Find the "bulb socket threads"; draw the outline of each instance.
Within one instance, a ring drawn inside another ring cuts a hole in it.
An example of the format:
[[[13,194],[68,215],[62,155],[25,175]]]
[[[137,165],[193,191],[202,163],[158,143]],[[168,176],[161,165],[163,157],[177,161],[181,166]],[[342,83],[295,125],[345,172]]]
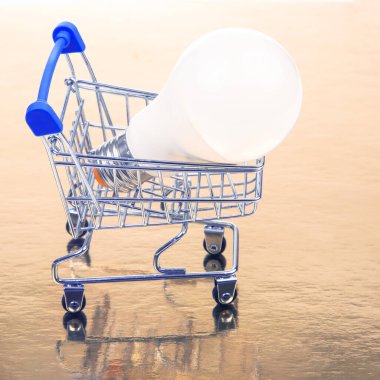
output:
[[[138,168],[134,169],[130,168],[135,165],[133,162],[127,164],[123,162],[111,160],[114,158],[133,158],[127,143],[125,134],[123,133],[113,138],[91,152],[94,155],[110,158],[110,160],[100,159],[94,161],[95,164],[104,165],[110,165],[125,166],[129,169],[96,168],[94,168],[94,175],[97,182],[103,187],[114,190],[123,191],[129,191],[134,189],[139,186],[139,175],[140,177],[141,184],[152,178],[152,176],[146,172]]]

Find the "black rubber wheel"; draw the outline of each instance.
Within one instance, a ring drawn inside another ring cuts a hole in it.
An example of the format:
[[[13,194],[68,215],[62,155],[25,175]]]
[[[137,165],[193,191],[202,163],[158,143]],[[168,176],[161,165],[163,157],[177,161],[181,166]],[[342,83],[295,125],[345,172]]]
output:
[[[226,246],[226,239],[223,237],[222,243],[221,250],[219,253],[215,253],[211,252],[207,249],[206,242],[205,238],[203,241],[203,246],[204,250],[210,254],[211,255],[217,256],[222,254],[225,250]]]
[[[61,303],[64,310],[65,310],[69,313],[73,315],[75,315],[81,313],[84,308],[85,308],[86,304],[86,298],[84,294],[83,297],[82,305],[81,309],[74,313],[70,312],[67,307],[65,297],[66,296],[62,295]]]
[[[71,233],[69,224],[70,223],[66,222],[66,229],[67,233],[71,236],[74,236]],[[79,238],[84,236],[87,232],[88,231],[83,231],[79,234],[78,238],[79,240]],[[83,225],[83,227],[87,228],[89,224],[87,220],[86,219]]]
[[[229,303],[225,304],[220,303],[218,297],[217,286],[215,286],[212,291],[212,294],[213,298],[217,304],[221,306],[221,307],[225,307],[231,305],[235,300],[238,294],[237,288],[235,288],[235,292],[233,298]]]
[[[226,267],[227,261],[224,255],[207,254],[204,259],[203,261],[203,265],[206,272],[217,271],[223,271]]]

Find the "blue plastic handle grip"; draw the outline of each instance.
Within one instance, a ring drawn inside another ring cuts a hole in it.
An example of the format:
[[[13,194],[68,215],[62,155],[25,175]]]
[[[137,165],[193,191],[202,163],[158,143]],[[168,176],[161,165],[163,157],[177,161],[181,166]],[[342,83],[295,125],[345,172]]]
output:
[[[63,124],[58,116],[52,108],[47,102],[52,79],[56,65],[61,54],[65,54],[85,51],[85,45],[75,25],[68,22],[62,22],[53,30],[53,39],[55,44],[49,57],[42,77],[38,94],[37,100],[29,105],[27,109],[25,119],[32,132],[37,136],[41,136],[63,132]]]

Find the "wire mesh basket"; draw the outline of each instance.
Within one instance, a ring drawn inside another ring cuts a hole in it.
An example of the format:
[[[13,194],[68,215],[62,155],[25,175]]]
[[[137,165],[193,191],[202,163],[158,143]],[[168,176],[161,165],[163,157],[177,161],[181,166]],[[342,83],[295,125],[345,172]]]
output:
[[[138,107],[138,101],[147,106],[156,94],[76,79],[76,74],[69,56],[66,56],[71,70],[71,77],[65,81],[67,88],[61,119],[71,121],[71,127],[67,132],[47,138],[45,142],[61,194],[65,209],[69,213],[79,215],[72,227],[74,236],[90,229],[119,228],[214,220],[251,215],[255,212],[261,193],[263,159],[257,160],[255,166],[247,166],[142,160],[93,155],[94,148],[120,134],[124,134],[131,115],[135,113],[133,106]],[[117,178],[120,172],[128,170],[129,175],[135,176],[137,186],[133,189],[127,190],[103,187],[95,178],[94,169],[107,170],[117,183]],[[119,110],[112,105],[119,117],[121,112],[125,113],[125,125],[115,126],[109,104],[113,103],[123,107]],[[98,112],[94,119],[89,119],[86,110],[97,108]],[[144,182],[140,179],[148,171],[152,178]],[[82,53],[86,67],[93,72],[83,52]],[[92,220],[86,227],[85,220]],[[74,112],[67,112],[71,108]]]

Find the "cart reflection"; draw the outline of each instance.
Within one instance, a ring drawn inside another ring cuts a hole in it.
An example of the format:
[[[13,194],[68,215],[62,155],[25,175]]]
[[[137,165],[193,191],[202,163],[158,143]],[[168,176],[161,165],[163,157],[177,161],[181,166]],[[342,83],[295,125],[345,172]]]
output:
[[[66,249],[69,254],[79,249],[83,246],[85,240],[81,237],[76,239],[71,239],[68,243]],[[74,262],[77,263],[81,263],[85,266],[87,267],[91,267],[91,261],[90,250],[87,250],[84,254],[76,258],[75,258]]]
[[[72,374],[75,378],[106,379],[143,378],[146,373],[158,372],[163,373],[172,371],[190,373],[194,375],[199,371],[205,372],[205,365],[217,368],[206,368],[206,370],[217,373],[223,365],[225,350],[228,345],[228,333],[237,328],[238,312],[234,306],[223,307],[217,306],[212,310],[212,317],[214,321],[214,327],[211,331],[199,332],[193,331],[190,323],[188,330],[174,335],[130,336],[107,336],[106,326],[110,323],[109,318],[110,303],[109,296],[105,295],[101,303],[97,306],[89,324],[86,314],[82,312],[76,314],[66,313],[63,318],[63,325],[66,331],[66,339],[58,340],[56,346],[57,357],[62,366]],[[210,356],[216,355],[213,359],[213,363],[208,363],[203,352],[212,351]]]

